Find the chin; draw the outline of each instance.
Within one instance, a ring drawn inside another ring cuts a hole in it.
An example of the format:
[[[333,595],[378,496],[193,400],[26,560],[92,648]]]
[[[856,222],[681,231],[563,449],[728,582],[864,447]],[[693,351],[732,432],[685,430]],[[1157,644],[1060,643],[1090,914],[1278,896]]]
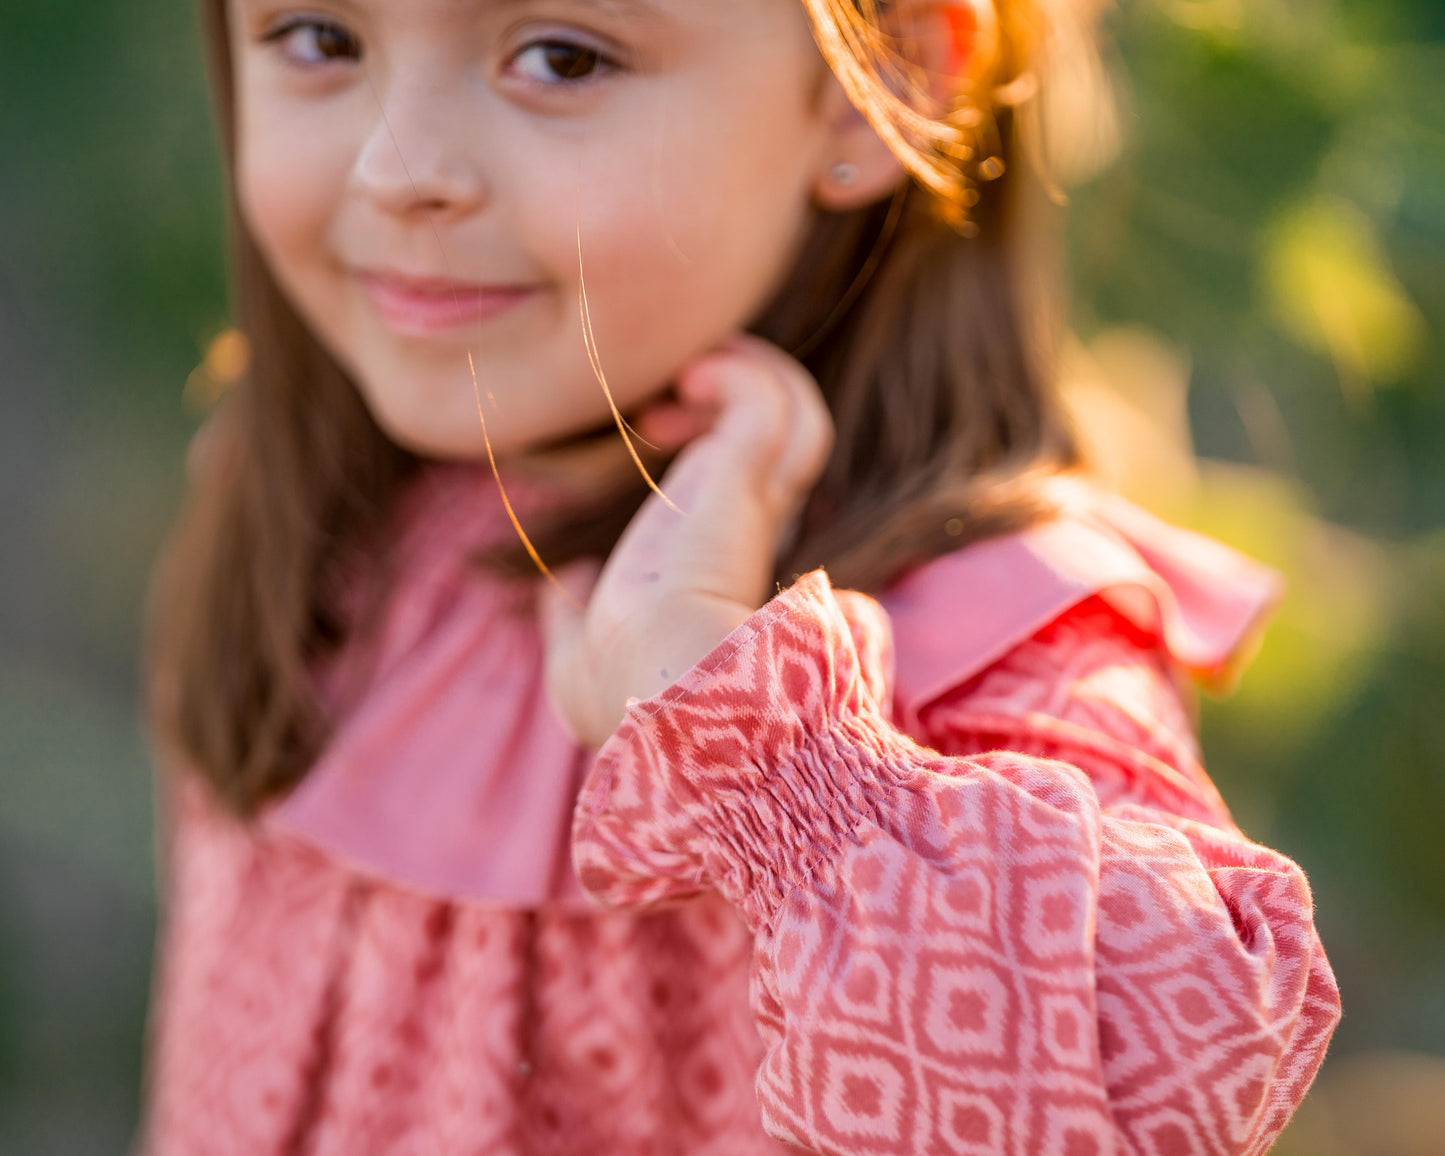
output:
[[[499,374],[492,401],[487,400],[487,367],[477,365],[486,419],[485,435],[477,409],[477,397],[469,374],[463,369],[464,381],[416,367],[389,367],[383,389],[361,388],[363,401],[386,436],[399,446],[421,457],[455,461],[486,461],[488,437],[497,458],[512,458],[564,447],[616,432],[616,426],[600,388],[588,383],[558,398],[539,407],[524,385]],[[400,379],[415,383],[415,388],[399,391],[389,386]]]
[[[474,413],[465,425],[440,426],[435,420],[419,420],[415,414],[397,415],[386,412],[368,402],[368,406],[378,426],[387,438],[401,448],[420,457],[453,461],[486,460],[486,445]]]

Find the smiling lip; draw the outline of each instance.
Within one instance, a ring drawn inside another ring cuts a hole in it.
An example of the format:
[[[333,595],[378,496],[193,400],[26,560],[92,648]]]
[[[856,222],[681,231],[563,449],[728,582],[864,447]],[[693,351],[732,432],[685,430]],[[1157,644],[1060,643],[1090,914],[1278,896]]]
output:
[[[486,285],[447,278],[418,277],[385,270],[358,270],[357,276],[373,306],[393,330],[405,336],[429,336],[476,325],[505,311],[536,293],[539,287],[531,285]]]

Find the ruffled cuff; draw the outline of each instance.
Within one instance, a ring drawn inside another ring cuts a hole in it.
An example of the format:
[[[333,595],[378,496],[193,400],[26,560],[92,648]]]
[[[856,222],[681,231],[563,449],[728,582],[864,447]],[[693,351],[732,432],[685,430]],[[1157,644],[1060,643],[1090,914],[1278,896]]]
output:
[[[822,570],[810,573],[761,608],[672,686],[649,700],[632,702],[621,726],[600,750],[579,797],[573,828],[573,859],[582,885],[598,902],[634,906],[715,888],[734,904],[754,930],[768,921],[791,889],[810,878],[817,863],[835,856],[863,819],[878,821],[877,802],[909,769],[917,748],[885,720],[891,648],[886,617],[875,601],[851,592],[834,592]]]

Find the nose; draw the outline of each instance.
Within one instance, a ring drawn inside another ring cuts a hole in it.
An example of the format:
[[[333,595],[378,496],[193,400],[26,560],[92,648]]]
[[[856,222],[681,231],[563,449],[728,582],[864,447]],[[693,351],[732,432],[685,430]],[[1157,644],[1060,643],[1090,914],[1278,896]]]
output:
[[[457,217],[479,210],[488,199],[489,189],[475,143],[468,145],[465,132],[472,120],[463,96],[437,84],[422,82],[406,86],[392,85],[384,90],[373,85],[376,118],[355,159],[350,180],[354,188],[387,212],[398,216]]]

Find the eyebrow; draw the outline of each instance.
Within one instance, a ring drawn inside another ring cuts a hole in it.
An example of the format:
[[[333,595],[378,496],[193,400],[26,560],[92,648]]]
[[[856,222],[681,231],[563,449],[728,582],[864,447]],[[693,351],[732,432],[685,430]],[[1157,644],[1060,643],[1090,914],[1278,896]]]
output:
[[[557,2],[579,8],[596,10],[605,16],[634,19],[653,24],[662,24],[672,19],[664,6],[652,0],[555,0]],[[536,5],[543,0],[472,0],[472,10],[476,12],[502,12]],[[366,0],[330,0],[337,6],[358,15],[363,14],[369,5]],[[261,5],[266,0],[230,0],[243,10]]]
[[[640,17],[649,21],[659,22],[667,19],[667,14],[662,7],[650,0],[564,0],[564,2],[579,7],[596,9],[610,15]],[[536,3],[538,0],[481,0],[480,7],[500,9],[524,7]]]

